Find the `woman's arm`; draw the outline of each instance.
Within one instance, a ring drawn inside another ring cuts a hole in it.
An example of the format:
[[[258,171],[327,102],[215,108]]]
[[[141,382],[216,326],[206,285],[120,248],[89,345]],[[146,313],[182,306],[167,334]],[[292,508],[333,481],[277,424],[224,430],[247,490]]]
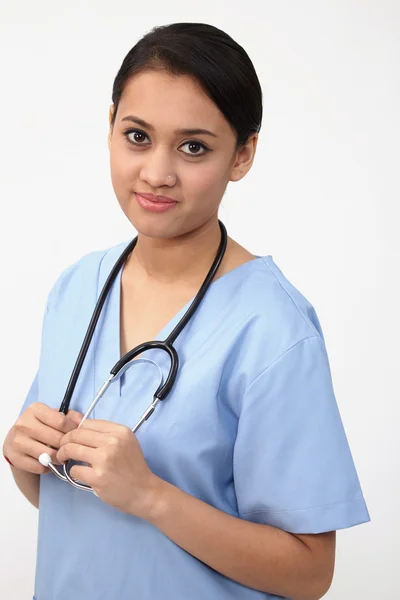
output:
[[[21,470],[11,466],[11,470],[15,481],[18,487],[24,496],[28,499],[31,504],[37,508],[39,508],[39,491],[40,475]]]
[[[88,466],[74,465],[70,471],[71,476],[91,486],[101,500],[123,512],[139,517],[153,524],[176,544],[201,561],[227,577],[251,588],[297,600],[319,600],[329,589],[333,575],[335,552],[335,531],[314,535],[294,535],[272,526],[254,523],[229,515],[190,495],[154,474],[148,466],[136,437],[128,427],[103,420],[87,419],[79,428],[69,432],[61,439],[56,458],[59,463],[64,463],[70,459],[85,462]]]
[[[229,515],[199,500],[167,482],[160,480],[156,494],[156,498],[148,512],[146,519],[182,548],[223,575],[251,588],[297,600],[318,600],[328,591],[333,577],[335,557],[335,531],[314,535],[294,535],[268,525],[252,523]]]

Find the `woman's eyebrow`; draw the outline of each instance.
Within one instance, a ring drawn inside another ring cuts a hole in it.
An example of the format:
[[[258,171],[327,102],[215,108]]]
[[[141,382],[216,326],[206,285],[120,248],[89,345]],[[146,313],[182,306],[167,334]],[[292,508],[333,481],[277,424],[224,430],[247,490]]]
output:
[[[213,137],[218,138],[216,134],[206,129],[196,128],[186,129],[182,128],[176,130],[173,132],[179,135],[197,135],[201,134],[205,135],[209,135]],[[130,121],[139,125],[151,131],[155,130],[153,126],[136,116],[129,115],[122,118],[121,121]]]

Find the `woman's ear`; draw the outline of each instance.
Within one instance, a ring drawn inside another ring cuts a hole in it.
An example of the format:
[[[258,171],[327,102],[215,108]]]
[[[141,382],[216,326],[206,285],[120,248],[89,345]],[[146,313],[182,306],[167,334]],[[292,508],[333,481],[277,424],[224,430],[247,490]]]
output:
[[[247,142],[239,148],[236,154],[232,168],[229,180],[232,181],[238,181],[244,177],[250,169],[253,163],[257,146],[258,140],[258,133],[254,133],[254,134],[250,136]]]
[[[112,124],[112,119],[114,110],[114,106],[112,103],[109,110],[109,124],[108,143],[108,147],[110,151],[112,132],[113,129]]]

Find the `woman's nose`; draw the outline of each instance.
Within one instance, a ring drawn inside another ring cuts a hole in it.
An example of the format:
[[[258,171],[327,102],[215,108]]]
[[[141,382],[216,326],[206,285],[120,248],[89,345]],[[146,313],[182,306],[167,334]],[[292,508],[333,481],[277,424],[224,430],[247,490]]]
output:
[[[150,153],[146,153],[146,157],[140,171],[140,179],[147,182],[153,189],[159,188],[163,186],[170,186],[175,184],[176,178],[174,167],[172,162],[169,157],[166,156],[166,152],[158,151],[154,151]]]

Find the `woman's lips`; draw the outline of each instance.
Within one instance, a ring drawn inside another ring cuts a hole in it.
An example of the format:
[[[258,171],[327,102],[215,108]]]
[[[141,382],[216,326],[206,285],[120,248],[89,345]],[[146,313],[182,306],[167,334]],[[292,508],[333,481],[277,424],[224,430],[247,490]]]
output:
[[[138,203],[143,209],[153,212],[163,212],[167,211],[176,206],[177,202],[172,200],[158,200],[154,198],[154,200],[145,197],[135,192],[135,196]]]
[[[155,195],[150,193],[138,192],[139,195],[148,200],[150,200],[156,202],[158,201],[163,202],[176,202],[175,198],[165,196],[161,195]]]

